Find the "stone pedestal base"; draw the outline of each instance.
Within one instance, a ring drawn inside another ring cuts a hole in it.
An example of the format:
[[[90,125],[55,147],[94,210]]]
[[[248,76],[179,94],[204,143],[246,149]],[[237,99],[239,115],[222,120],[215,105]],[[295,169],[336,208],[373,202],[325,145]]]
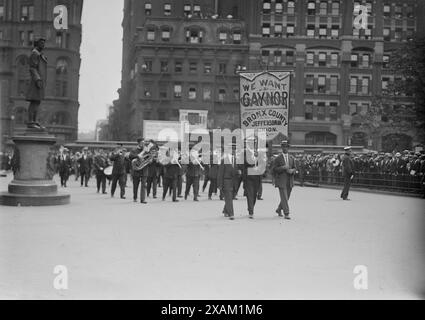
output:
[[[27,129],[23,135],[13,137],[12,139],[17,147],[16,151],[19,158],[19,167],[12,182],[8,185],[8,192],[0,193],[0,205],[13,206],[47,206],[68,204],[70,201],[70,195],[58,193],[56,183],[52,180],[54,172],[54,159],[50,151],[51,146],[55,144],[56,138],[42,131],[34,129]]]

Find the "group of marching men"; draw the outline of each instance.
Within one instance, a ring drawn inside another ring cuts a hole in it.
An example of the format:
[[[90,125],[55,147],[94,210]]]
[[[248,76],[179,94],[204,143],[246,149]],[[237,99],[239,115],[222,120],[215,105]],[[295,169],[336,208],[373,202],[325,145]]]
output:
[[[126,199],[125,190],[127,183],[127,176],[129,172],[133,183],[133,201],[146,204],[151,190],[153,198],[157,198],[157,187],[163,185],[162,201],[166,199],[167,194],[171,195],[173,202],[178,202],[178,198],[183,198],[183,176],[186,176],[185,200],[187,199],[192,188],[193,201],[199,201],[200,179],[204,175],[203,192],[210,182],[207,199],[211,200],[213,195],[219,193],[220,200],[224,200],[223,214],[231,220],[235,219],[233,204],[243,181],[244,196],[247,200],[249,218],[254,218],[254,208],[257,200],[262,200],[262,181],[265,170],[258,170],[258,151],[244,148],[244,163],[238,165],[235,153],[229,154],[223,154],[219,152],[212,152],[210,165],[202,163],[201,155],[186,155],[176,151],[168,150],[166,154],[171,160],[164,163],[159,157],[159,148],[154,141],[138,138],[137,147],[129,152],[122,146],[108,154],[102,150],[97,150],[92,155],[86,147],[78,154],[71,155],[68,149],[62,147],[56,159],[57,169],[61,179],[61,186],[66,187],[71,172],[75,171],[76,179],[80,178],[81,187],[87,187],[92,171],[96,178],[97,193],[107,194],[106,189],[107,180],[109,180],[111,197],[114,197],[118,185],[120,189],[120,199]],[[271,170],[274,184],[279,190],[281,200],[275,212],[280,216],[290,220],[288,202],[294,182],[294,177],[296,170],[296,163],[294,158],[288,154],[289,141],[282,141],[282,153],[275,157],[271,165]],[[190,157],[184,161],[182,157]]]

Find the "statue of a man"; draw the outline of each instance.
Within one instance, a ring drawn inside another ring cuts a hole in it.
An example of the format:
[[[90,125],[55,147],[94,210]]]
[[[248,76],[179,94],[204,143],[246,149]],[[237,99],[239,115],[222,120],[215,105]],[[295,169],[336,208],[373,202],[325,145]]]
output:
[[[34,47],[31,53],[29,61],[29,67],[31,78],[29,88],[27,93],[26,100],[30,102],[28,109],[28,119],[27,128],[33,128],[40,129],[44,130],[45,128],[40,125],[37,119],[38,110],[42,100],[44,100],[45,95],[45,91],[47,72],[47,58],[42,54],[45,44],[46,39],[42,38],[38,38],[34,43]]]

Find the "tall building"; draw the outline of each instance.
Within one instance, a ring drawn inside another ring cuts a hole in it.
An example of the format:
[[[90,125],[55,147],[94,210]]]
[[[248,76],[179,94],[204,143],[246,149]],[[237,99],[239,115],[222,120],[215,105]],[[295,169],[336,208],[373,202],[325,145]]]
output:
[[[47,128],[48,132],[55,135],[59,142],[72,141],[77,139],[78,127],[78,114],[79,104],[78,99],[81,34],[82,30],[81,23],[83,0],[0,0],[0,87],[2,143],[7,143],[10,137],[24,129],[27,118],[27,112],[28,102],[24,100],[30,79],[28,59],[33,47],[33,40],[41,36],[47,39],[45,52],[48,62],[46,93],[46,98],[41,104],[39,114],[41,121]],[[53,8],[58,5],[66,5],[68,16],[68,30],[56,30],[53,22],[56,15]]]
[[[123,62],[119,109],[123,125],[122,139],[132,139],[142,133],[143,120],[186,120],[187,113],[200,114],[193,121],[202,121],[204,115],[209,128],[225,127],[230,128],[239,127],[239,80],[236,70],[293,70],[289,131],[292,144],[336,145],[351,144],[380,149],[387,139],[400,139],[411,145],[414,141],[415,130],[397,136],[389,129],[375,137],[367,128],[360,126],[359,115],[364,114],[370,107],[375,96],[381,95],[388,82],[396,76],[388,68],[388,60],[392,50],[397,49],[416,34],[424,35],[423,17],[425,13],[423,0],[378,0],[356,1],[324,0],[233,0],[139,1],[125,0],[123,30]],[[359,4],[367,8],[368,16],[366,24],[356,16],[355,9]],[[395,99],[395,107],[412,103],[412,98],[400,96]],[[354,26],[356,18],[361,27]]]

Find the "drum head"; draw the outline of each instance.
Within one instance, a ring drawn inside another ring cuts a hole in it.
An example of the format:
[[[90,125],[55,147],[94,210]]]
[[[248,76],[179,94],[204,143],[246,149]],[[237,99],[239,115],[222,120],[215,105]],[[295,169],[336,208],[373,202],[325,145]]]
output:
[[[114,166],[110,166],[104,169],[104,174],[108,176],[112,175],[113,167]]]

